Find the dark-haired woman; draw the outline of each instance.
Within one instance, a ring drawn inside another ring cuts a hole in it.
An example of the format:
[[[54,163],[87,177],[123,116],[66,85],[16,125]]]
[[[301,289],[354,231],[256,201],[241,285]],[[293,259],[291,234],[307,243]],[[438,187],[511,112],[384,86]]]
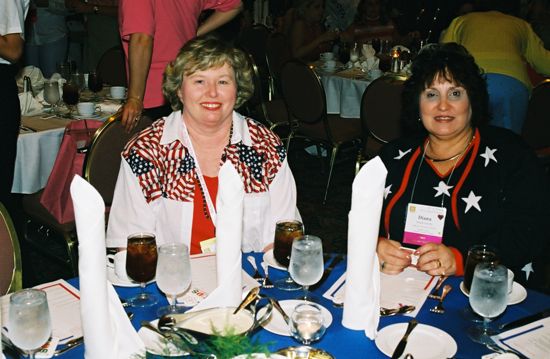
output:
[[[401,139],[384,146],[380,155],[388,170],[380,236],[377,250],[384,273],[398,273],[411,264],[411,252],[400,247],[410,247],[418,257],[417,268],[431,275],[461,275],[468,248],[475,244],[486,243],[496,247],[504,264],[515,272],[516,281],[536,287],[543,270],[538,266],[547,262],[547,253],[541,253],[548,246],[549,230],[549,195],[546,178],[536,158],[518,136],[508,130],[484,125],[488,118],[488,94],[481,71],[465,48],[455,43],[430,46],[422,50],[412,65],[412,76],[406,81],[403,94],[403,120],[416,124],[418,135]]]

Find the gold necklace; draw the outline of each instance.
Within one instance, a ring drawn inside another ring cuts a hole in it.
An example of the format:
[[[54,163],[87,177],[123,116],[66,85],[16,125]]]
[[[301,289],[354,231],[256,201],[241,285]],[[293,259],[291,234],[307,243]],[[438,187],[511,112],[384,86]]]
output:
[[[453,160],[458,158],[462,156],[466,151],[469,147],[472,142],[475,138],[475,135],[473,135],[463,150],[462,150],[458,153],[450,157],[442,159],[439,159],[433,158],[426,153],[425,152],[425,157],[429,160],[433,162],[444,162]],[[428,140],[427,146],[429,146],[430,141]]]

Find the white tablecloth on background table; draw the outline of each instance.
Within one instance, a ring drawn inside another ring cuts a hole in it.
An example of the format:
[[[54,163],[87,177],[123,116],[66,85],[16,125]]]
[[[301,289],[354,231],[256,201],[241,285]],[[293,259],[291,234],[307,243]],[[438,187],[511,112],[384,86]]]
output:
[[[337,73],[332,75],[322,75],[321,80],[325,89],[327,104],[327,114],[338,114],[344,118],[360,118],[360,105],[363,93],[370,83],[371,82],[364,79],[356,79],[340,76]]]

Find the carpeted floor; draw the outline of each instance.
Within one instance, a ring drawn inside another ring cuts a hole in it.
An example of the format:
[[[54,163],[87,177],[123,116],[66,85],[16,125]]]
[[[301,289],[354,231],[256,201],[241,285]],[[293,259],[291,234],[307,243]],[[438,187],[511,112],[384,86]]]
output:
[[[351,186],[355,169],[356,152],[354,148],[344,148],[337,159],[334,169],[332,182],[326,204],[323,206],[323,198],[328,172],[328,161],[325,157],[323,162],[316,156],[309,155],[303,148],[308,145],[297,139],[292,144],[289,153],[289,161],[296,181],[298,193],[298,205],[305,227],[306,233],[316,235],[323,239],[325,252],[345,252],[347,245],[347,217],[350,206],[351,196]],[[73,275],[64,265],[45,257],[28,246],[24,241],[20,240],[22,249],[24,286],[27,287],[61,278],[69,278]],[[61,246],[58,251],[64,251]]]

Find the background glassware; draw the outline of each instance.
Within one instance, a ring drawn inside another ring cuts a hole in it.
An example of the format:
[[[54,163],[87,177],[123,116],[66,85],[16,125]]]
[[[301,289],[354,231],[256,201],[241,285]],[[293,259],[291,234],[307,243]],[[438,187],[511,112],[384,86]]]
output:
[[[276,261],[284,267],[288,267],[290,262],[290,256],[292,248],[292,244],[295,239],[304,236],[304,226],[299,220],[283,220],[277,222],[275,232],[273,254]],[[288,275],[284,278],[276,280],[274,284],[276,288],[289,291],[302,289],[300,285],[299,285]]]
[[[94,94],[94,101],[98,101],[98,92],[100,92],[103,88],[103,83],[101,78],[99,74],[95,71],[91,71],[88,76],[88,87]]]
[[[51,113],[56,114],[57,112],[57,106],[60,100],[59,82],[55,81],[45,81],[44,84],[44,100],[50,104],[51,106]]]
[[[381,42],[379,38],[375,38],[371,40],[371,44],[374,49],[376,52],[376,53],[380,52],[381,46]]]
[[[146,283],[155,278],[158,254],[156,244],[155,235],[150,233],[137,233],[129,236],[127,240],[127,247],[126,270],[128,277],[134,281],[140,283],[141,293],[136,296],[129,299],[128,303],[135,307],[148,307],[157,303],[158,299],[156,295],[149,293],[145,291]]]
[[[475,245],[469,249],[466,261],[464,275],[464,290],[469,294],[474,272],[474,271],[478,263],[487,262],[498,262],[498,255],[496,249],[488,245],[484,244],[478,244],[480,245]]]
[[[156,273],[156,283],[160,290],[166,294],[169,299],[170,305],[160,308],[157,313],[159,317],[167,314],[180,313],[185,309],[176,306],[176,301],[177,295],[186,291],[191,282],[191,270],[189,252],[188,247],[184,244],[171,243],[160,246],[158,250],[158,259]]]
[[[289,272],[293,280],[297,283],[303,286],[304,292],[303,300],[307,300],[310,299],[308,290],[310,285],[317,283],[321,279],[324,268],[322,242],[320,238],[312,235],[306,235],[301,238],[293,241],[289,267]]]
[[[48,340],[51,334],[51,320],[48,306],[46,293],[44,291],[35,289],[24,289],[15,293],[10,296],[9,311],[9,316],[7,325],[9,333],[9,337],[13,344],[27,353],[30,358],[34,358],[35,354]]]
[[[68,80],[70,77],[71,71],[71,67],[70,63],[66,62],[62,63],[58,63],[57,66],[57,70],[63,79]]]
[[[304,345],[308,345],[312,342],[320,339],[325,332],[326,329],[322,312],[320,307],[316,304],[308,302],[297,305],[291,315],[290,326],[290,330],[293,337]]]
[[[492,344],[493,342],[490,336],[497,333],[488,326],[491,320],[504,312],[507,306],[508,292],[508,283],[507,279],[508,273],[507,268],[494,262],[486,262],[477,264],[474,273],[469,298],[469,302],[472,309],[484,319],[483,324],[469,329],[469,335],[471,339],[477,342],[485,344]]]
[[[77,71],[71,74],[71,76],[70,81],[75,85],[76,85],[80,92],[81,91],[85,89],[85,81],[84,74]]]
[[[353,63],[357,62],[359,59],[359,50],[357,47],[357,43],[355,43],[353,48],[350,51],[350,56],[349,60]]]
[[[67,106],[69,110],[68,116],[71,117],[74,110],[74,106],[79,102],[80,93],[79,92],[79,88],[77,84],[70,80],[63,84],[63,93],[62,97],[63,101]]]

